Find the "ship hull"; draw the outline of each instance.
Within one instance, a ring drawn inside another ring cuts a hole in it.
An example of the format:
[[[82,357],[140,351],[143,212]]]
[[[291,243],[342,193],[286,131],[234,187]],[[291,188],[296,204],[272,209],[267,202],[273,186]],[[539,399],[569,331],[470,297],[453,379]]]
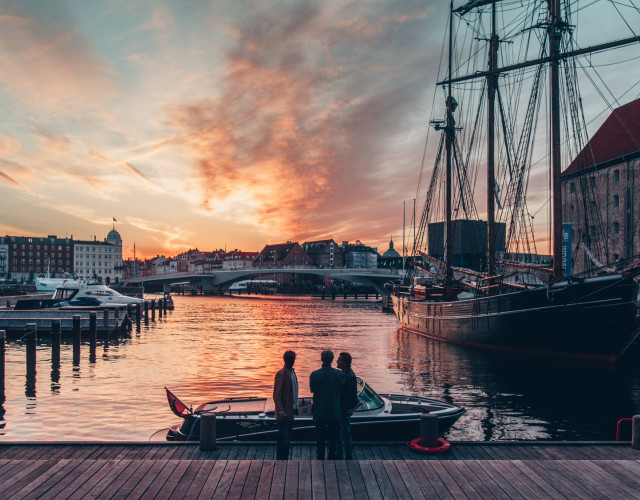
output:
[[[615,361],[628,343],[637,324],[636,305],[638,286],[634,279],[620,276],[606,276],[569,283],[562,283],[530,290],[462,301],[443,302],[412,300],[405,296],[392,295],[393,309],[403,328],[439,340],[478,347],[575,358],[590,358]]]

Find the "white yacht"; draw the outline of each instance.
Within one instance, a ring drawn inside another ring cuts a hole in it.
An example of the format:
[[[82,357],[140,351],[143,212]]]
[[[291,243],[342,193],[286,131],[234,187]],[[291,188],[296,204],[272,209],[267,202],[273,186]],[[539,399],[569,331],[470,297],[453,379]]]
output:
[[[67,280],[58,286],[52,298],[55,300],[63,301],[72,306],[83,306],[108,307],[122,305],[144,303],[143,299],[123,295],[110,288],[103,284],[92,284],[82,280]]]

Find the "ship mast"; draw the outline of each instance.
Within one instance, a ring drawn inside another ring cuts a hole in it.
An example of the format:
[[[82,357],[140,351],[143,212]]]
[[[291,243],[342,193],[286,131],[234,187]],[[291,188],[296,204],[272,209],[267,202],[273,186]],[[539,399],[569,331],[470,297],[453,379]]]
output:
[[[446,196],[445,203],[446,217],[445,240],[445,295],[448,299],[452,293],[453,270],[452,269],[452,184],[452,147],[455,121],[453,117],[453,113],[457,104],[451,93],[453,36],[453,0],[450,3],[449,35],[448,74],[449,83],[447,88],[445,136],[446,156]]]
[[[491,73],[487,76],[488,90],[487,140],[487,246],[488,250],[487,269],[487,275],[492,278],[496,273],[495,264],[495,237],[496,233],[495,222],[495,97],[498,78],[498,74],[493,72],[497,66],[498,37],[496,33],[496,7],[494,2],[491,6],[491,22],[492,30],[490,41],[488,66]],[[489,291],[494,290],[490,286]]]
[[[561,150],[560,110],[559,71],[560,61],[558,57],[560,53],[560,44],[562,36],[563,24],[560,17],[560,0],[547,0],[549,7],[549,30],[548,34],[551,60],[550,71],[551,131],[550,130],[551,154],[552,203],[553,247],[553,278],[555,282],[562,279],[562,213],[561,184]]]

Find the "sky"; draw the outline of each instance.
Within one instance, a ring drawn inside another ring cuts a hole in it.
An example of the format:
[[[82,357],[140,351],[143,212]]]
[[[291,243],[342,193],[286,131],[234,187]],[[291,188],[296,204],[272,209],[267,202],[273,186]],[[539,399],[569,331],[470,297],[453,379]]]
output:
[[[138,256],[173,255],[190,248],[260,250],[265,244],[333,238],[338,242],[360,240],[384,252],[392,235],[398,249],[402,241],[403,201],[411,211],[434,98],[448,4],[438,0],[290,0],[261,2],[253,0],[110,1],[74,0],[0,0],[0,234],[32,236],[66,235],[78,240],[103,239],[114,223],[123,238],[125,257]],[[619,85],[623,91],[637,82],[639,76],[625,73]],[[605,23],[599,27],[615,39],[621,36]]]

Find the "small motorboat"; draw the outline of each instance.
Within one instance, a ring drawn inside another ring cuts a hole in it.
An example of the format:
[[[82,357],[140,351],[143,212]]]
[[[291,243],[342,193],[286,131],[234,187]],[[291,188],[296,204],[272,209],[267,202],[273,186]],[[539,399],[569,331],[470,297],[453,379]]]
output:
[[[438,429],[440,434],[446,432],[466,411],[462,408],[442,401],[421,397],[387,394],[378,394],[359,377],[357,377],[359,405],[353,414],[351,427],[353,439],[357,441],[381,441],[410,440],[420,435],[420,418],[423,412],[438,416]],[[200,414],[205,413],[216,415],[216,431],[218,440],[275,440],[277,436],[277,427],[275,417],[275,406],[272,398],[245,397],[232,398],[204,403],[193,410],[180,401],[169,389],[165,388],[170,407],[175,415],[183,419],[182,423],[175,425],[168,430],[166,437],[167,441],[199,441],[200,425]],[[298,414],[295,418],[292,440],[315,440],[315,429],[312,417],[312,397],[303,397],[298,399]]]

